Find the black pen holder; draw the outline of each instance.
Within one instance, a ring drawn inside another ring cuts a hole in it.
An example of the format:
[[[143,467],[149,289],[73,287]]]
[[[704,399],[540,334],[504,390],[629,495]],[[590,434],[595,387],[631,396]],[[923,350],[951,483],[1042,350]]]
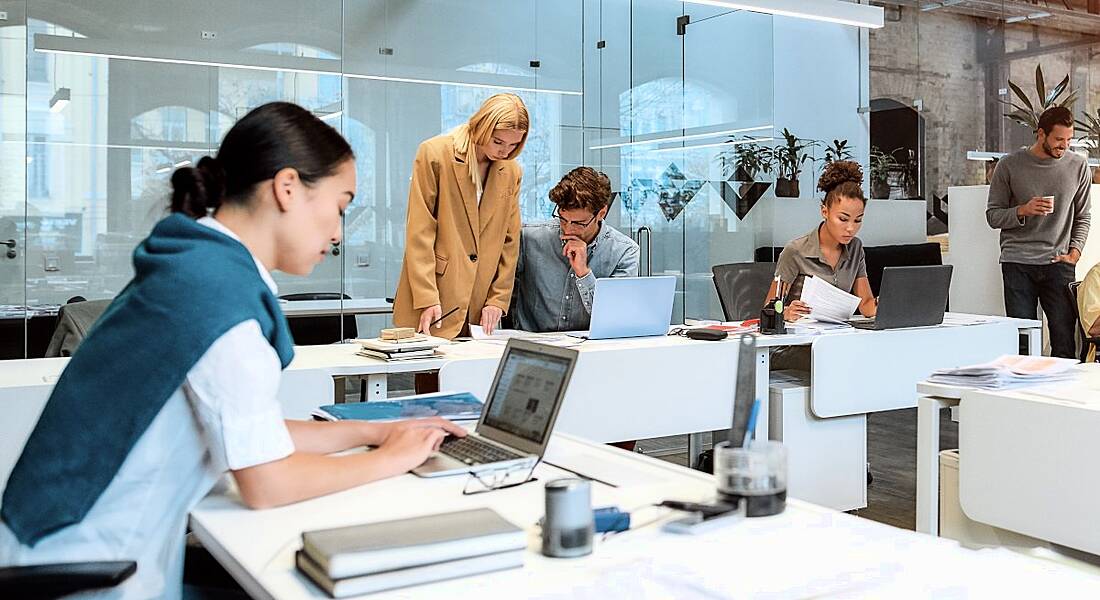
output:
[[[787,333],[783,316],[783,304],[781,300],[777,299],[772,299],[761,309],[760,324],[760,331],[762,334],[775,335]]]

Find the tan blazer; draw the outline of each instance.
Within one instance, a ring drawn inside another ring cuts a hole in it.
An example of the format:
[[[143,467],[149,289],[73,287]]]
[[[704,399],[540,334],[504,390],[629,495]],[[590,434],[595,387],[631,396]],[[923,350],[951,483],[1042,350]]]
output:
[[[444,315],[457,306],[459,310],[444,319],[432,335],[449,338],[459,335],[467,323],[479,323],[484,305],[494,305],[507,313],[510,303],[519,248],[520,220],[518,201],[522,170],[513,160],[492,161],[479,208],[476,190],[464,159],[456,153],[451,135],[444,134],[425,141],[419,146],[413,167],[407,212],[405,254],[394,305],[393,319],[397,326],[417,328],[422,309],[439,304]]]

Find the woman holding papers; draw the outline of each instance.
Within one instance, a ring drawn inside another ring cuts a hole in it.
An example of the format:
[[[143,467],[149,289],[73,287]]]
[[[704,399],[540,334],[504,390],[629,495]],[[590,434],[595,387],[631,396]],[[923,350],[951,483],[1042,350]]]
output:
[[[488,98],[468,122],[447,133],[429,139],[419,146],[413,167],[408,204],[405,253],[394,304],[393,319],[396,326],[417,328],[421,332],[451,339],[468,332],[468,324],[478,324],[491,334],[510,305],[519,250],[520,218],[518,201],[522,171],[515,159],[523,149],[530,123],[524,103],[515,94],[498,94]]]
[[[812,276],[859,298],[858,309],[863,316],[875,316],[877,305],[868,280],[862,243],[856,235],[861,228],[866,205],[866,200],[861,185],[863,174],[859,164],[851,161],[833,161],[827,165],[818,182],[818,189],[826,193],[821,205],[823,221],[813,231],[788,243],[780,254],[775,277],[787,287],[799,275]],[[794,300],[784,310],[784,321],[792,322],[812,312],[813,308],[800,300]],[[775,298],[777,291],[774,281],[768,293],[768,298]]]
[[[378,424],[359,422],[327,423],[284,421],[276,398],[281,372],[294,356],[293,344],[270,271],[307,276],[341,235],[341,218],[357,187],[352,149],[336,131],[303,108],[287,103],[270,103],[251,111],[228,131],[217,154],[172,174],[171,214],[157,223],[133,253],[135,276],[104,313],[66,367],[8,479],[0,511],[0,566],[107,560],[136,560],[137,574],[108,593],[115,597],[176,598],[181,596],[185,530],[188,511],[229,471],[245,504],[254,508],[272,507],[321,496],[408,471],[425,461],[447,433],[462,436],[464,431],[441,419]],[[366,445],[379,446],[375,452],[334,456],[330,453]]]

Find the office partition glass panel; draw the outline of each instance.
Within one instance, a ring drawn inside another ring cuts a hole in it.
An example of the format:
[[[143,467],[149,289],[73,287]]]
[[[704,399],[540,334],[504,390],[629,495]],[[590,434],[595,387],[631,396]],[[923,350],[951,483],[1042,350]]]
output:
[[[27,322],[25,277],[26,257],[26,178],[35,157],[27,153],[25,112],[27,81],[25,2],[0,2],[0,10],[7,12],[8,20],[0,23],[0,358],[17,358],[25,355]],[[41,181],[45,178],[39,173],[35,181]]]
[[[0,128],[0,242],[15,240],[15,260],[0,245],[0,305],[56,306],[74,297],[111,298],[130,279],[132,249],[165,213],[173,170],[214,152],[226,131],[251,108],[273,100],[292,101],[306,107],[344,133],[357,155],[358,191],[344,223],[344,243],[307,278],[276,276],[282,293],[322,292],[360,298],[392,297],[402,263],[408,182],[417,144],[465,121],[489,95],[505,90],[521,94],[532,115],[532,130],[520,161],[524,174],[519,207],[525,223],[549,219],[552,207],[546,195],[565,172],[584,164],[608,173],[616,196],[606,223],[641,240],[643,273],[669,273],[680,279],[676,316],[717,316],[709,264],[750,257],[750,225],[714,190],[722,174],[714,155],[724,149],[682,150],[695,133],[771,121],[771,17],[660,0],[488,0],[380,0],[249,3],[152,1],[148,2],[0,1],[6,20],[0,20]],[[360,318],[360,328],[372,331],[388,323],[388,317]],[[685,11],[692,19],[685,32],[676,31]],[[23,309],[8,308],[16,323],[23,322]]]

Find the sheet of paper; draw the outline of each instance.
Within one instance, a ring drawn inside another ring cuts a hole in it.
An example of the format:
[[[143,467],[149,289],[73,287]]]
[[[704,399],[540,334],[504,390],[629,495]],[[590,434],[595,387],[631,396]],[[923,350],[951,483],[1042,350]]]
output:
[[[808,305],[812,311],[808,316],[816,320],[828,323],[843,323],[852,316],[859,305],[860,299],[856,296],[843,291],[816,277],[808,277],[805,282],[800,300]]]
[[[491,335],[487,335],[480,325],[471,324],[470,329],[472,340],[505,343],[508,339],[515,338],[540,343],[564,347],[574,345],[583,341],[572,338],[560,333],[539,333],[510,329],[495,329]]]
[[[483,327],[472,323],[470,326],[471,337],[476,340],[496,339],[501,340],[509,339],[515,337],[524,338],[532,335],[532,333],[513,329],[495,329],[491,335],[486,333]]]

